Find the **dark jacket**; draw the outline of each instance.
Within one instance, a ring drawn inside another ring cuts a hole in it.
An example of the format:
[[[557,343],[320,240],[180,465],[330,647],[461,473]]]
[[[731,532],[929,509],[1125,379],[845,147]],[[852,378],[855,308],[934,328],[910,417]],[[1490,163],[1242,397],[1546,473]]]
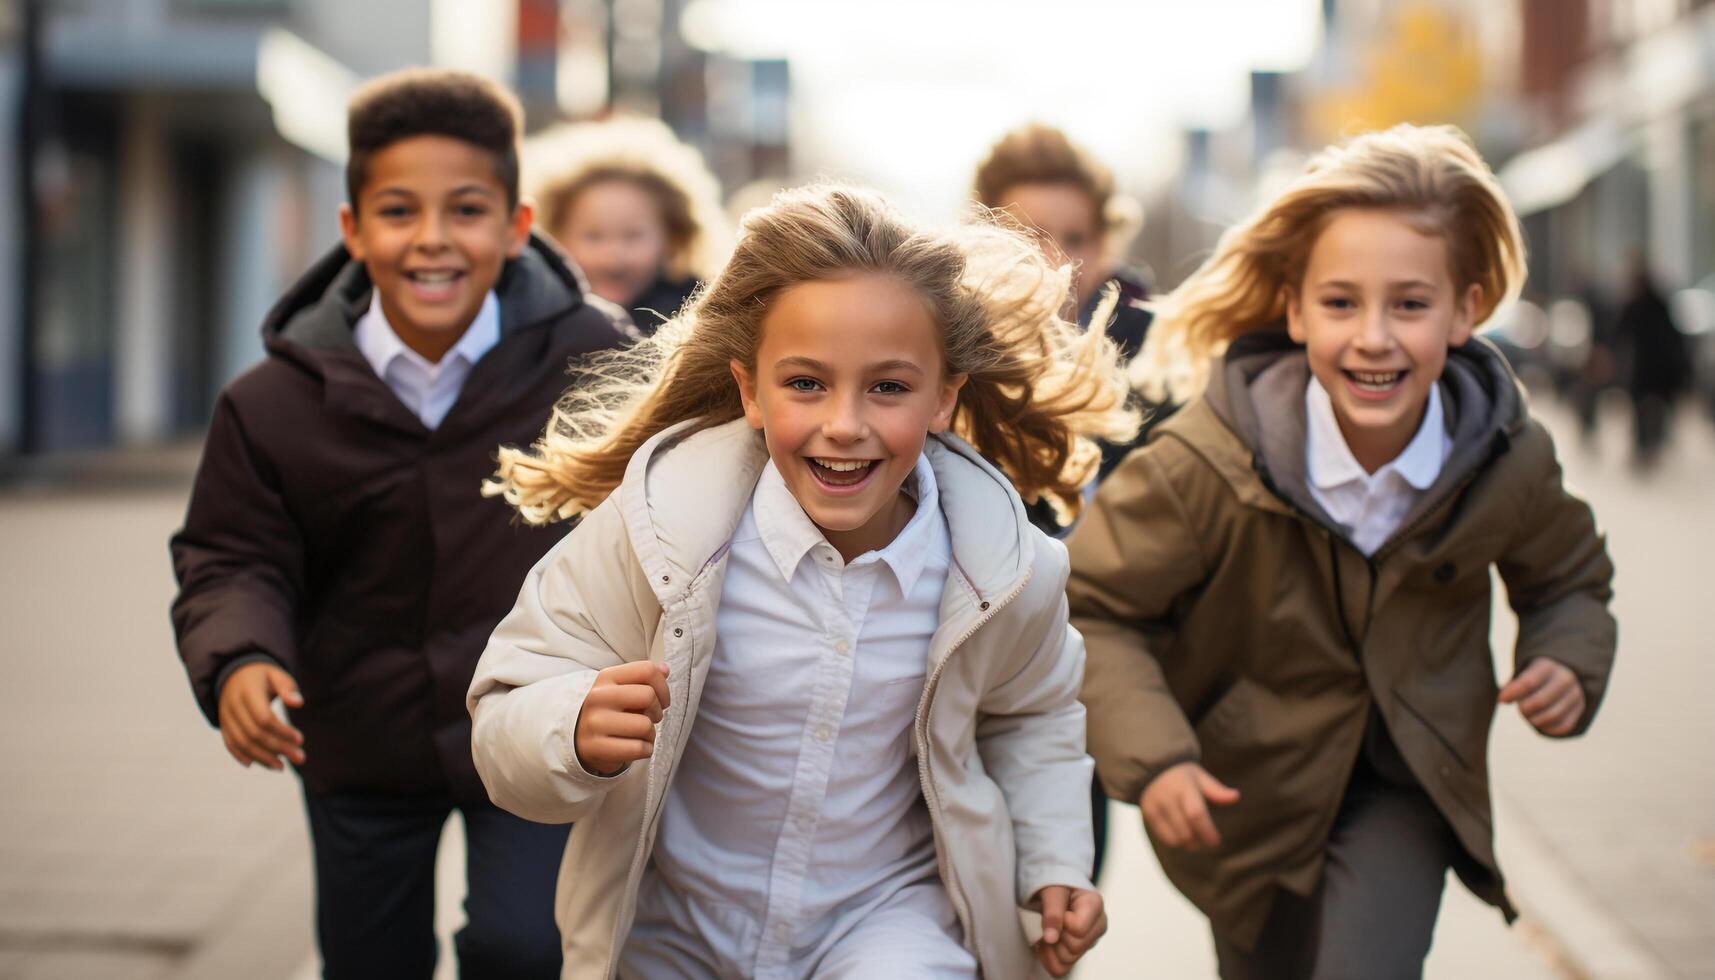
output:
[[[1691,359],[1685,337],[1676,326],[1666,301],[1652,284],[1644,284],[1625,305],[1618,316],[1617,331],[1629,357],[1630,367],[1629,390],[1634,398],[1656,397],[1671,400],[1681,394],[1691,379]]]
[[[1515,667],[1552,657],[1577,674],[1588,702],[1576,731],[1587,728],[1602,701],[1615,651],[1616,625],[1608,609],[1613,569],[1589,507],[1565,489],[1550,437],[1529,415],[1505,358],[1481,338],[1451,352],[1440,385],[1453,449],[1435,484],[1418,500],[1393,537],[1367,559],[1306,489],[1304,391],[1310,375],[1305,355],[1280,331],[1234,342],[1204,396],[1173,416],[1106,481],[1069,542],[1073,566],[1068,592],[1073,623],[1085,638],[1089,747],[1104,785],[1114,797],[1136,801],[1157,773],[1193,759],[1243,795],[1233,806],[1211,808],[1224,842],[1210,851],[1156,848],[1167,876],[1209,916],[1216,933],[1246,947],[1254,942],[1278,886],[1308,895],[1320,879],[1329,832],[1368,737],[1392,736],[1384,745],[1445,816],[1476,866],[1464,878],[1480,896],[1508,911],[1493,847],[1486,745],[1498,694],[1490,651],[1491,565],[1498,568],[1519,621]]]
[[[1119,290],[1119,302],[1105,328],[1106,335],[1118,346],[1123,361],[1130,361],[1141,349],[1154,314],[1145,306],[1149,293],[1142,276],[1123,267],[1116,271],[1103,288],[1096,291],[1078,312],[1078,324],[1088,330],[1109,284]],[[1171,412],[1145,403],[1137,401],[1143,412],[1144,423],[1137,436],[1130,441],[1117,443],[1100,442],[1102,456],[1096,479],[1103,479],[1135,448],[1143,444],[1154,425]],[[1062,537],[1070,532],[1070,525],[1062,525],[1047,500],[1039,499],[1026,505],[1027,515],[1032,525],[1053,537]]]
[[[1148,287],[1140,274],[1124,267],[1115,270],[1103,289],[1096,290],[1078,311],[1078,324],[1088,329],[1095,313],[1106,293],[1106,286],[1110,285],[1118,289],[1120,296],[1119,303],[1111,320],[1105,326],[1106,333],[1120,349],[1122,358],[1128,361],[1136,355],[1142,346],[1153,316],[1145,305],[1149,297]]]
[[[698,279],[690,278],[675,281],[662,276],[627,304],[627,311],[638,331],[646,336],[652,334],[662,323],[674,317],[699,285]]]
[[[217,719],[218,683],[242,659],[271,658],[295,676],[306,703],[291,715],[305,737],[304,783],[310,791],[449,792],[460,800],[486,800],[472,763],[464,695],[489,634],[511,605],[528,570],[567,530],[523,527],[504,502],[478,494],[500,443],[527,444],[539,434],[576,358],[623,342],[616,308],[584,299],[575,274],[556,250],[535,237],[520,258],[509,262],[498,285],[501,339],[475,366],[443,423],[432,432],[379,379],[353,341],[353,326],[370,304],[368,274],[339,247],[322,259],[276,304],[263,325],[266,358],[227,385],[217,401],[183,528],[170,541],[180,591],[171,608],[180,651],[197,701],[212,723]]]

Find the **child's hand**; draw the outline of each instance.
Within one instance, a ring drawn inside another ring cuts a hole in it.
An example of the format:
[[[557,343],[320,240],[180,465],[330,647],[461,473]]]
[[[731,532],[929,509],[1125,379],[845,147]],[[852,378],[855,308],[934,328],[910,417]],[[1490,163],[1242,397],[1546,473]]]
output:
[[[1517,702],[1521,712],[1529,723],[1545,736],[1563,736],[1571,734],[1584,714],[1586,699],[1582,686],[1572,670],[1552,659],[1539,658],[1534,660],[1499,692],[1499,702],[1504,704]]]
[[[227,678],[219,693],[217,720],[227,751],[246,768],[254,762],[275,770],[283,769],[282,756],[301,766],[307,757],[301,747],[304,741],[301,733],[276,715],[270,703],[276,695],[289,707],[301,707],[304,702],[292,676],[271,663],[255,662],[240,667]]]
[[[670,703],[666,665],[644,660],[611,667],[600,671],[582,706],[575,728],[575,750],[580,762],[588,772],[603,776],[617,774],[633,761],[651,757],[656,733],[655,727]]]
[[[1149,783],[1139,802],[1148,828],[1160,842],[1168,846],[1195,851],[1220,845],[1221,839],[1214,825],[1205,801],[1224,806],[1238,802],[1239,792],[1223,784],[1195,762],[1185,762],[1168,768]]]
[[[1107,921],[1102,896],[1094,890],[1072,889],[1065,886],[1046,886],[1037,895],[1042,912],[1043,937],[1035,944],[1034,951],[1040,963],[1055,977],[1064,977],[1076,962],[1107,930]]]

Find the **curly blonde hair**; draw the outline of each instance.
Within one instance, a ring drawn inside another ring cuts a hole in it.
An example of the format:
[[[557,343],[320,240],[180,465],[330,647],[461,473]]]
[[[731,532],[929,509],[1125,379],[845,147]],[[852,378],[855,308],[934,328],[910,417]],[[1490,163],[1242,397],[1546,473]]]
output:
[[[1156,319],[1130,369],[1134,385],[1150,400],[1189,401],[1205,388],[1211,363],[1235,337],[1283,323],[1290,294],[1300,287],[1314,243],[1336,213],[1345,208],[1393,210],[1419,231],[1445,240],[1457,288],[1479,285],[1482,296],[1472,322],[1479,325],[1519,291],[1525,276],[1525,248],[1519,222],[1495,176],[1463,132],[1452,126],[1399,125],[1388,130],[1364,134],[1324,150],[1310,160],[1304,173],[1258,213],[1224,233],[1210,256],[1187,280],[1158,303]]]
[[[572,518],[593,508],[620,484],[629,459],[646,440],[675,423],[696,419],[701,429],[739,418],[744,412],[729,362],[754,368],[761,326],[775,296],[796,284],[833,279],[858,271],[895,276],[920,294],[940,330],[946,372],[966,374],[951,428],[999,466],[1027,501],[1045,496],[1062,515],[1074,516],[1101,454],[1092,438],[1129,439],[1139,426],[1115,348],[1101,331],[1085,332],[1058,315],[1069,287],[1070,269],[1051,267],[1024,233],[986,220],[941,233],[918,228],[873,191],[838,185],[822,185],[783,191],[768,206],[748,213],[729,264],[676,317],[636,346],[598,355],[558,404],[545,431],[530,449],[502,447],[497,471],[483,493],[503,496],[531,524]]]
[[[568,219],[579,194],[595,184],[613,180],[626,181],[643,188],[657,204],[666,230],[670,250],[666,270],[671,278],[711,279],[724,261],[731,242],[718,183],[696,149],[680,141],[666,124],[651,118],[619,116],[605,121],[558,125],[527,139],[523,156],[523,178],[527,194],[536,202],[536,226],[554,237]]]

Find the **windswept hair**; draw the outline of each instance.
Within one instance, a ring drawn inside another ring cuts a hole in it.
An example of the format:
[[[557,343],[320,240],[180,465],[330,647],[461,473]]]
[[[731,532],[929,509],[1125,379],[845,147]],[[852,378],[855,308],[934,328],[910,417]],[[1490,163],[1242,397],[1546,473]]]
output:
[[[1498,181],[1465,135],[1456,127],[1400,125],[1384,131],[1367,133],[1323,150],[1308,162],[1305,172],[1259,212],[1222,235],[1213,253],[1184,283],[1160,301],[1156,319],[1130,369],[1133,382],[1150,400],[1190,401],[1204,390],[1212,362],[1235,337],[1283,323],[1290,294],[1300,290],[1313,245],[1336,213],[1343,209],[1383,209],[1395,212],[1419,231],[1445,240],[1455,287],[1481,286],[1481,299],[1472,321],[1480,325],[1521,289],[1525,274],[1525,249],[1518,221]]]
[[[603,121],[558,125],[529,138],[524,149],[524,179],[528,194],[536,201],[536,226],[551,236],[559,232],[572,212],[579,194],[593,185],[614,180],[630,182],[644,189],[655,203],[665,225],[669,247],[667,271],[672,279],[691,277],[706,281],[718,271],[730,246],[729,224],[722,209],[719,184],[696,149],[680,141],[665,123],[645,117],[621,116]]]
[[[1070,186],[1084,193],[1091,201],[1095,223],[1104,238],[1105,251],[1113,256],[1123,252],[1142,224],[1141,208],[1134,199],[1117,191],[1114,176],[1106,165],[1056,127],[1030,122],[1003,135],[979,164],[974,177],[973,197],[988,208],[1000,208],[1007,203],[1007,191],[1022,185],[1045,184]]]
[[[544,433],[530,449],[501,448],[498,470],[483,492],[506,497],[528,523],[543,524],[588,512],[620,485],[629,459],[647,439],[678,422],[696,419],[699,430],[741,417],[742,403],[728,364],[734,359],[754,370],[763,320],[777,295],[791,286],[869,272],[896,277],[920,294],[940,331],[946,372],[966,374],[951,428],[999,466],[1027,501],[1045,496],[1063,515],[1075,515],[1100,459],[1093,437],[1124,441],[1135,433],[1138,413],[1126,405],[1127,389],[1116,350],[1102,331],[1083,331],[1059,315],[1071,281],[1069,268],[1052,268],[1025,234],[986,220],[941,233],[916,227],[875,192],[836,184],[782,191],[769,206],[748,213],[731,259],[717,277],[674,318],[636,346],[599,355],[558,404]]]

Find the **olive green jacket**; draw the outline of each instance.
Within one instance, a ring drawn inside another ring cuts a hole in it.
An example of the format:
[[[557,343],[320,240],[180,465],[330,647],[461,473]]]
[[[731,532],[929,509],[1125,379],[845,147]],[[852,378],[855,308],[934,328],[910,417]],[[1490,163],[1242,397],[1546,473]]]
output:
[[[1197,853],[1156,846],[1162,865],[1173,883],[1208,915],[1216,932],[1248,947],[1262,927],[1278,885],[1307,895],[1320,879],[1328,836],[1374,711],[1415,779],[1447,818],[1479,870],[1464,877],[1475,892],[1510,915],[1494,853],[1486,749],[1498,691],[1490,650],[1491,566],[1497,567],[1520,623],[1515,667],[1545,655],[1573,669],[1584,686],[1588,706],[1575,731],[1585,730],[1601,702],[1614,656],[1617,627],[1608,610],[1612,566],[1588,505],[1565,489],[1550,437],[1527,413],[1520,388],[1501,354],[1480,339],[1452,351],[1440,382],[1453,449],[1442,472],[1389,540],[1367,560],[1306,489],[1304,392],[1310,374],[1303,350],[1273,331],[1234,343],[1202,397],[1172,418],[1107,479],[1069,543],[1073,568],[1068,588],[1072,620],[1087,644],[1088,747],[1110,795],[1135,802],[1156,773],[1191,759],[1242,793],[1239,803],[1211,809],[1223,844]]]

